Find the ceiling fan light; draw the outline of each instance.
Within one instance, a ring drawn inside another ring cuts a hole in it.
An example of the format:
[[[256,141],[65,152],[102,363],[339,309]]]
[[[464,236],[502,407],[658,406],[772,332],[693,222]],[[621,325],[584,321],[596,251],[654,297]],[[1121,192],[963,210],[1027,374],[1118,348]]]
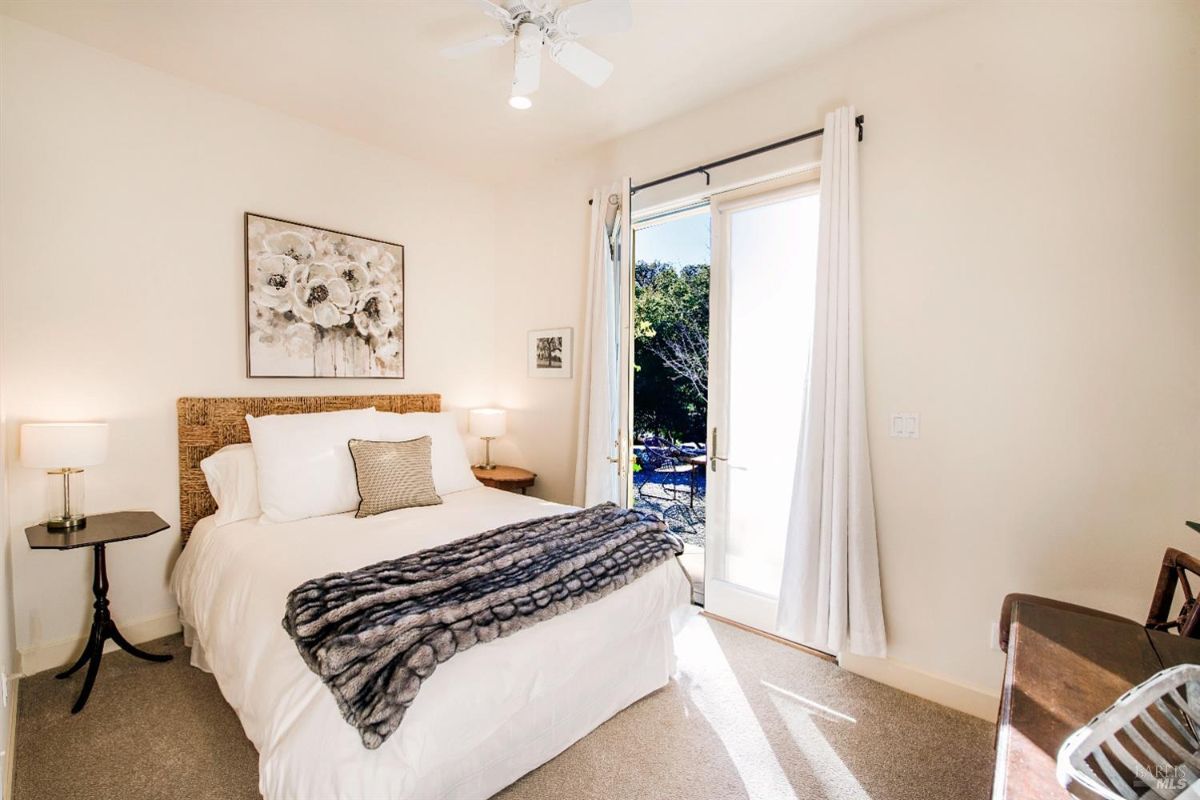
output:
[[[512,95],[508,101],[510,106],[515,109],[522,110],[526,110],[532,107],[532,103],[531,99],[525,96],[517,95]]]

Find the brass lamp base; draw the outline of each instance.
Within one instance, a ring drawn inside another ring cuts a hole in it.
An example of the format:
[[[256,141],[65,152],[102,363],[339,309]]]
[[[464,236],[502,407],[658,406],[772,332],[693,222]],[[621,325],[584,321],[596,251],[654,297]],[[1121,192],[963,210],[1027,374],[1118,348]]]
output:
[[[83,469],[65,467],[60,469],[49,471],[49,475],[61,477],[62,484],[61,493],[61,509],[56,502],[49,511],[54,515],[44,523],[48,531],[60,533],[83,529],[86,525],[86,516],[81,513],[70,513],[74,510],[81,510],[81,504],[73,504],[72,497],[71,476],[75,475],[82,476]]]
[[[481,464],[473,465],[473,468],[485,470],[491,470],[495,469],[497,465],[491,461],[490,452],[490,443],[494,437],[481,437],[485,443],[485,461]]]
[[[85,515],[73,515],[65,517],[50,519],[44,523],[48,531],[63,532],[81,529],[86,527],[87,519]]]

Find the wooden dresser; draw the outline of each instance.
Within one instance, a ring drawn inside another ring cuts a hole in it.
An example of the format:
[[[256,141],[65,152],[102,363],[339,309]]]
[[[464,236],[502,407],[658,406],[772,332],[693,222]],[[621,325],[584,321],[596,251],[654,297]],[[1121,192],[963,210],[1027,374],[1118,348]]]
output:
[[[997,753],[992,800],[1072,800],[1071,795],[1056,782],[1055,767],[1057,752],[1066,737],[1116,700],[1123,692],[1164,668],[1184,663],[1200,663],[1200,641],[1148,630],[1136,622],[1048,604],[1031,599],[1013,602],[1008,642],[1008,654],[997,734]]]

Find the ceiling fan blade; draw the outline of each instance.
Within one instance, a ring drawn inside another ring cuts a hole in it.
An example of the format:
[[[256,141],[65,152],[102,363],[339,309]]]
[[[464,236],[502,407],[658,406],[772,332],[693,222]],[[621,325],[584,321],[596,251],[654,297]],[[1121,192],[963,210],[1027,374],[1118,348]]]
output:
[[[519,26],[516,39],[514,72],[511,95],[516,96],[528,96],[537,90],[540,84],[541,53],[543,42],[543,32],[534,24],[526,23]]]
[[[508,10],[502,6],[489,0],[475,0],[481,6],[484,13],[503,22],[511,24],[513,20],[512,16]]]
[[[443,49],[439,52],[444,58],[455,59],[465,57],[486,49],[502,46],[513,38],[511,34],[496,34]]]
[[[632,12],[629,0],[588,0],[588,1],[562,9],[557,16],[555,21],[561,32],[568,38],[573,38],[601,34],[624,32],[632,27]]]
[[[607,80],[614,69],[613,64],[589,49],[573,41],[554,43],[550,50],[551,58],[570,73],[592,87],[597,88]]]

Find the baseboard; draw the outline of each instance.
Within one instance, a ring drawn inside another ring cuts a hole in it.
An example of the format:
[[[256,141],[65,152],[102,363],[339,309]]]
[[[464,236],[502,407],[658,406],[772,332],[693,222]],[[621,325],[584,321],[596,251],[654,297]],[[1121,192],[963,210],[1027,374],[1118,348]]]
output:
[[[74,637],[34,646],[20,650],[20,671],[23,675],[30,676],[46,670],[67,666],[80,654],[87,641],[87,636]],[[176,611],[167,614],[135,621],[120,621],[119,626],[122,633],[133,645],[177,633],[181,628]],[[105,653],[117,650],[117,645],[110,640],[105,646]]]
[[[8,677],[10,684],[9,693],[7,741],[5,747],[6,758],[4,764],[4,787],[3,798],[13,798],[16,731],[18,699],[18,694],[20,685],[19,676]]]
[[[878,659],[843,653],[839,660],[840,665],[846,670],[923,698],[991,722],[997,721],[1000,699],[999,694],[951,680],[890,659]]]

